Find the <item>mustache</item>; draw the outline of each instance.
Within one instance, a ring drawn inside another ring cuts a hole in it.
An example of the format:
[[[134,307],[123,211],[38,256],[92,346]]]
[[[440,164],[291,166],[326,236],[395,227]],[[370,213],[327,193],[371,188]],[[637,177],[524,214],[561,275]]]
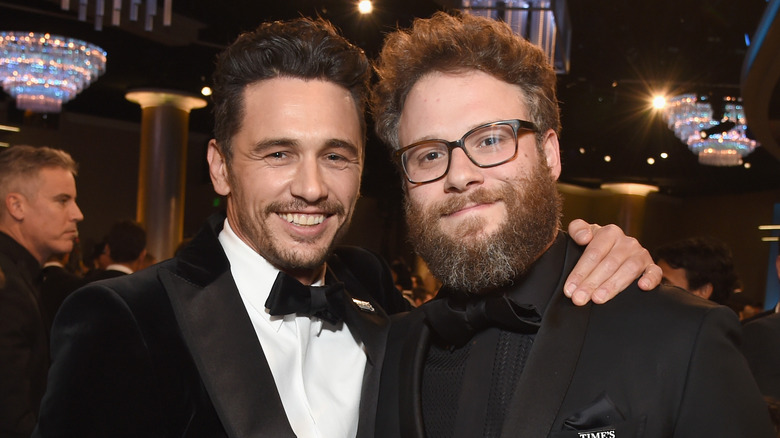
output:
[[[487,204],[502,201],[504,197],[500,190],[490,190],[486,188],[480,188],[470,193],[454,197],[441,202],[432,207],[432,211],[438,216],[445,216],[450,215],[464,208],[468,205],[479,204]]]
[[[306,209],[315,208],[318,212],[329,216],[332,215],[345,215],[345,207],[340,203],[334,200],[327,199],[312,203],[310,203],[300,199],[293,199],[295,200],[285,202],[283,201],[276,201],[268,204],[264,210],[265,214],[271,214],[279,212],[286,212],[301,211]]]

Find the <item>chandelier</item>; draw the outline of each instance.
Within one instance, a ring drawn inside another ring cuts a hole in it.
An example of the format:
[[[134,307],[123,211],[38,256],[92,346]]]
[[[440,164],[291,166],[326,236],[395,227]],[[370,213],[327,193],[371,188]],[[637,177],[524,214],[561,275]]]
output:
[[[664,110],[664,117],[669,127],[682,142],[686,143],[691,151],[698,156],[700,164],[715,166],[737,166],[743,163],[742,158],[752,152],[758,145],[756,141],[748,138],[745,132],[747,127],[741,100],[735,97],[724,97],[723,102],[723,117],[719,120],[713,120],[713,110],[711,105],[705,97],[698,98],[696,94],[683,94],[669,99]]]
[[[0,77],[4,91],[16,99],[17,108],[35,112],[48,113],[60,112],[62,104],[69,101],[93,82],[105,71],[106,61],[106,52],[99,47],[80,40],[53,35],[29,32],[0,32]]]

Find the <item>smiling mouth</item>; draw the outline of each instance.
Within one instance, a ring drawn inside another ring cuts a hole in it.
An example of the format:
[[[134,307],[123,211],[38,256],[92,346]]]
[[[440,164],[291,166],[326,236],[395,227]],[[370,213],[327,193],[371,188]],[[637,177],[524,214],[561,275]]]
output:
[[[300,226],[312,226],[321,224],[325,219],[325,215],[321,214],[280,213],[279,215],[285,220],[289,223]]]

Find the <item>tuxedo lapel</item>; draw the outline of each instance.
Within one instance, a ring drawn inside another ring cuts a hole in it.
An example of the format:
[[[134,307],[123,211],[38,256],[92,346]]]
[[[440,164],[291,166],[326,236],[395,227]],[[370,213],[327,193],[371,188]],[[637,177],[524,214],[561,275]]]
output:
[[[233,438],[258,437],[294,437],[286,415],[271,372],[255,331],[231,274],[229,264],[217,237],[224,221],[224,215],[214,215],[188,246],[180,251],[174,271],[160,270],[159,277],[172,304],[177,322],[213,404],[228,435]]]
[[[172,302],[178,323],[214,406],[227,432],[230,437],[294,437],[289,424],[264,354],[229,270],[203,289],[168,271],[161,271],[160,277]]]
[[[410,313],[407,317],[411,325],[402,347],[399,364],[399,404],[398,408],[400,425],[400,435],[409,438],[425,438],[422,404],[422,376],[431,338],[430,330],[424,321],[424,313],[419,311]]]
[[[564,281],[581,255],[581,250],[568,239],[564,264],[564,268],[544,316],[541,327],[536,336],[532,350],[522,374],[508,411],[501,435],[507,437],[524,436],[543,437],[548,435],[566,394],[577,364],[587,329],[591,304],[578,308],[562,293]],[[548,275],[556,275],[552,272]]]

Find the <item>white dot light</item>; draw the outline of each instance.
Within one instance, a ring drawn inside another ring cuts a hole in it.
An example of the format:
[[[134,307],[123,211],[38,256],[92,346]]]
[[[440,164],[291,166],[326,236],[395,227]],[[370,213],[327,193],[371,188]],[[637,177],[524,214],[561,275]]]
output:
[[[368,14],[372,12],[373,10],[373,5],[371,1],[369,0],[362,0],[358,2],[358,9],[361,14]]]

